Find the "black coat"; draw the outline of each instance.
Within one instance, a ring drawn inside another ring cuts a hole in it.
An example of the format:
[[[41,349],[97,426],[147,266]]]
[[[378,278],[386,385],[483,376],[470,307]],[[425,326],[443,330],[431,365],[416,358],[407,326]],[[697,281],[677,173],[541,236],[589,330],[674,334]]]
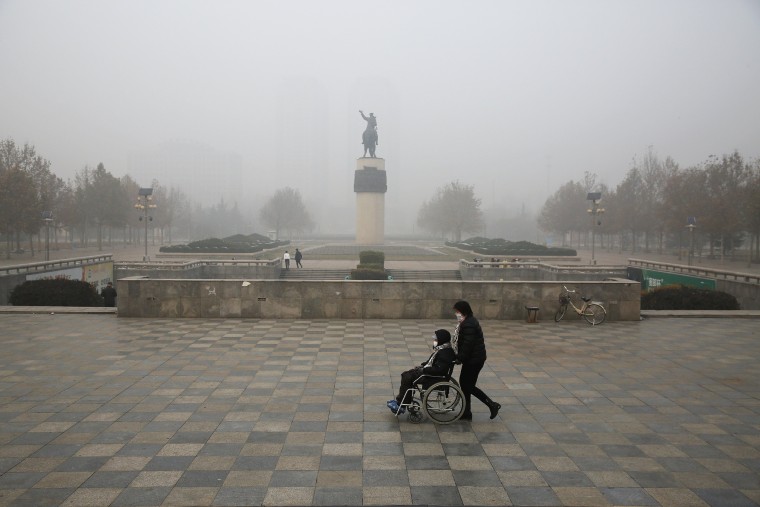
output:
[[[484,363],[487,358],[483,332],[478,320],[473,316],[468,316],[459,325],[457,344],[458,349],[457,358],[462,364],[477,364]]]
[[[114,307],[117,294],[116,290],[112,287],[106,287],[101,290],[101,296],[103,297],[105,306],[108,307]]]
[[[423,373],[427,375],[438,376],[445,376],[455,361],[456,357],[454,350],[450,347],[446,347],[441,349],[436,353],[431,366],[425,367],[430,359],[430,357],[419,366],[423,366]]]

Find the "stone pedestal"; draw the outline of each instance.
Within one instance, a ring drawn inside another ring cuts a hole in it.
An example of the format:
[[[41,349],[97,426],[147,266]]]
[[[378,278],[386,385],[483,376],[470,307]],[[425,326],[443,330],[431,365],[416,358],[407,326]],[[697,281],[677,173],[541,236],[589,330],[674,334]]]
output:
[[[368,158],[364,157],[357,159],[357,168],[355,172],[354,189],[356,196],[356,243],[364,245],[379,245],[384,243],[384,196],[387,190],[387,181],[383,158]]]

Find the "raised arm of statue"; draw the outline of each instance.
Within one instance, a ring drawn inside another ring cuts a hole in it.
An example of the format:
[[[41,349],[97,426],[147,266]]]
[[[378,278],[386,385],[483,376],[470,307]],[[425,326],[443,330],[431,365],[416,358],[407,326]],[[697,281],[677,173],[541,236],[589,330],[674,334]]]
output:
[[[362,110],[359,110],[360,113],[362,117],[365,121],[369,121],[371,119],[364,115],[364,114]]]

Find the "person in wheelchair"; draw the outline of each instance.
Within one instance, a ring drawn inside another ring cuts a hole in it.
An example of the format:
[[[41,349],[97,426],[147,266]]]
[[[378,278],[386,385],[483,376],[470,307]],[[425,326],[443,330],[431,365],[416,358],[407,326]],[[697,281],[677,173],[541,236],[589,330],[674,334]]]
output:
[[[433,336],[433,351],[427,360],[409,370],[405,371],[401,374],[401,381],[398,394],[395,398],[388,401],[386,405],[394,414],[402,414],[406,411],[403,406],[399,411],[399,406],[410,401],[407,391],[413,387],[415,381],[422,375],[437,376],[443,376],[447,375],[454,364],[456,355],[451,345],[451,335],[446,329],[438,329]],[[430,385],[437,379],[430,379]],[[425,384],[425,378],[421,382]]]

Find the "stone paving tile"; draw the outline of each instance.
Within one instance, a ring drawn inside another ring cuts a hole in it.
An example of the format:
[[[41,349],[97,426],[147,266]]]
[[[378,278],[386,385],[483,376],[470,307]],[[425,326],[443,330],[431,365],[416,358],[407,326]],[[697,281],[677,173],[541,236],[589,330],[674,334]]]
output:
[[[428,354],[426,338],[434,328],[453,326],[446,321],[122,320],[110,315],[1,314],[0,329],[0,505],[548,505],[552,506],[653,505],[755,505],[760,503],[760,385],[757,321],[704,319],[658,319],[632,323],[610,323],[594,328],[578,323],[482,321],[487,331],[489,359],[478,384],[504,406],[498,418],[489,421],[487,409],[475,400],[473,421],[437,426],[427,420],[418,426],[392,416],[384,406],[398,384],[399,373]]]

